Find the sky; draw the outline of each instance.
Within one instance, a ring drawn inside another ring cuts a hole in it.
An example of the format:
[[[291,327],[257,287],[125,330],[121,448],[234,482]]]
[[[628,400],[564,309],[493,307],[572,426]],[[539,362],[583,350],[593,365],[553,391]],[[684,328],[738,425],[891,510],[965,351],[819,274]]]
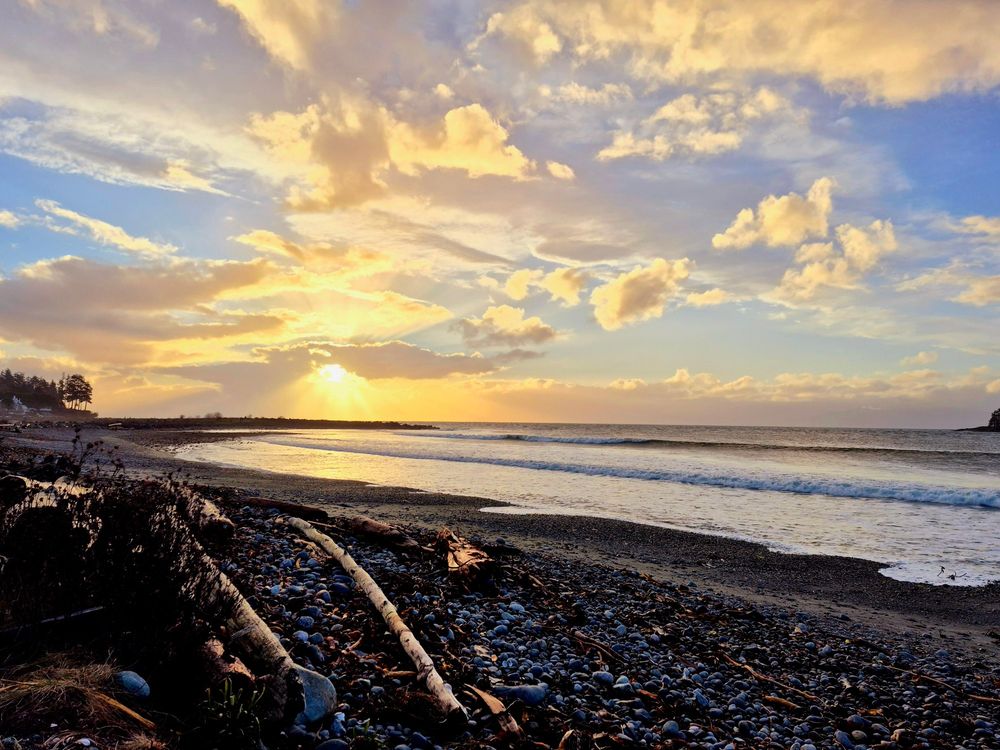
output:
[[[95,384],[95,410],[106,416],[202,414],[368,419],[947,427],[983,424],[1000,399],[1000,6],[992,0],[510,0],[130,0],[10,0],[0,5],[0,366],[50,377],[81,371]]]

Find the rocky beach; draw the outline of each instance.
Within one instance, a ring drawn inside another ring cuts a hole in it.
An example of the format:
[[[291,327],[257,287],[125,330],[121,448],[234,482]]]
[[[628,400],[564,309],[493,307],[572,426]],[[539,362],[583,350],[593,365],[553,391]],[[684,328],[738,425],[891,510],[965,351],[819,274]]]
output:
[[[169,448],[204,436],[192,432],[140,431],[111,434],[101,431],[125,470],[135,476],[173,471],[213,496],[236,526],[235,537],[216,560],[299,664],[329,677],[338,694],[321,721],[292,724],[281,737],[282,746],[308,748],[390,747],[398,748],[532,746],[558,747],[839,748],[998,748],[997,718],[1000,713],[1000,617],[997,586],[948,588],[891,581],[863,560],[773,554],[758,545],[598,519],[501,515],[478,512],[489,501],[211,466],[174,460]],[[406,656],[354,582],[339,566],[282,520],[295,508],[282,503],[301,503],[382,587],[471,715],[468,725],[447,728],[437,720]],[[399,549],[352,533],[337,524],[359,513],[399,525],[430,550],[439,527],[450,526],[492,555],[497,564],[489,580],[474,588],[454,581],[432,553]],[[17,438],[26,449],[52,449],[70,437],[67,431],[41,430]],[[501,718],[513,718],[521,736],[502,730]],[[504,714],[480,696],[477,689],[501,702]]]

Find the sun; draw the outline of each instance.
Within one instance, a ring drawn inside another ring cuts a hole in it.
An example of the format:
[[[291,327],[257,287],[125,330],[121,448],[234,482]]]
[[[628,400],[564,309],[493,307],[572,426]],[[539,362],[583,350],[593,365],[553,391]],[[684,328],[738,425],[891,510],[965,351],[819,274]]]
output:
[[[319,367],[317,373],[321,379],[329,383],[336,384],[341,383],[348,374],[347,370],[339,364],[330,364]]]

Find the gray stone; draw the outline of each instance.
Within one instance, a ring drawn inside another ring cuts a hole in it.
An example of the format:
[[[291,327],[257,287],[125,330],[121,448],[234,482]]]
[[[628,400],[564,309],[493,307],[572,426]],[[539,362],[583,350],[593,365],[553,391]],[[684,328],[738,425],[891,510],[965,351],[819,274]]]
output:
[[[337,691],[329,679],[315,672],[295,664],[293,667],[303,689],[304,707],[302,711],[296,718],[296,723],[310,724],[321,721],[333,715],[337,709]]]

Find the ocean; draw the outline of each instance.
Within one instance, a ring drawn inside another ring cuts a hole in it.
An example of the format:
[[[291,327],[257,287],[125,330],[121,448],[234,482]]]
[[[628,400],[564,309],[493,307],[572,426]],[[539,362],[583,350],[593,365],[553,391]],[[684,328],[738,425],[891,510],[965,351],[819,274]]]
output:
[[[179,457],[236,466],[491,498],[511,503],[509,508],[490,508],[488,512],[565,514],[607,517],[759,542],[777,551],[848,556],[884,562],[883,574],[897,579],[944,585],[980,585],[1000,578],[1000,434],[941,430],[479,423],[439,423],[434,431],[293,430],[181,447]]]

